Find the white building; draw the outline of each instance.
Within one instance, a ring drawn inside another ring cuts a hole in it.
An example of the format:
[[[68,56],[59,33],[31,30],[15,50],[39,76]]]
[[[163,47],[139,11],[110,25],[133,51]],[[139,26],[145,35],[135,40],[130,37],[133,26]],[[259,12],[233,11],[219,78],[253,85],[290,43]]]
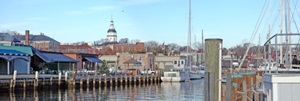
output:
[[[107,32],[107,38],[108,42],[117,42],[117,33],[114,27],[114,23],[112,18],[110,22],[110,27]]]

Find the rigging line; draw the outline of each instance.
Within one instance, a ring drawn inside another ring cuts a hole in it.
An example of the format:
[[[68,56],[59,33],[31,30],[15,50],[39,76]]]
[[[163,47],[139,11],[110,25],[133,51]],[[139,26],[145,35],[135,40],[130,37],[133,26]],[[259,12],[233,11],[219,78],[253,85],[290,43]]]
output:
[[[262,16],[259,16],[262,18],[259,18],[256,24],[257,26],[256,25],[251,36],[250,40],[250,44],[249,44],[245,53],[242,59],[241,64],[240,62],[238,69],[239,67],[239,72],[240,70],[240,69],[244,61],[246,56],[247,56],[249,50],[252,44],[252,40],[253,41],[256,34],[259,28],[259,26],[260,26],[263,19],[266,13],[264,13],[268,10],[266,8],[265,11]],[[265,5],[267,1],[268,0],[266,0],[264,6],[260,15],[261,15],[265,7]]]
[[[300,17],[298,11],[297,9],[296,11],[298,0],[297,0],[295,4],[294,0],[293,1],[295,7],[293,12],[292,13],[292,18],[296,28],[296,29],[299,34],[299,30],[296,22],[294,16],[295,11],[298,15],[300,19]],[[299,36],[297,47],[296,45],[296,50],[299,46],[300,42],[300,38]]]

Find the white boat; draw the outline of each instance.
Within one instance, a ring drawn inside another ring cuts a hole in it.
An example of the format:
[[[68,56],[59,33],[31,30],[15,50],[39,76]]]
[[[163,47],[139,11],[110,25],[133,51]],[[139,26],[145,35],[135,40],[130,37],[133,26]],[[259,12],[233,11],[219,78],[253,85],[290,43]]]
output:
[[[179,70],[175,69],[177,70],[166,71],[164,72],[162,77],[161,78],[162,81],[165,82],[181,82],[190,81],[190,75],[189,71],[184,69],[183,70],[177,69]]]
[[[203,78],[205,77],[205,66],[200,66],[200,70],[199,71],[202,79]]]
[[[190,80],[192,80],[201,79],[202,77],[201,72],[201,68],[196,66],[192,66],[189,73],[190,73]]]

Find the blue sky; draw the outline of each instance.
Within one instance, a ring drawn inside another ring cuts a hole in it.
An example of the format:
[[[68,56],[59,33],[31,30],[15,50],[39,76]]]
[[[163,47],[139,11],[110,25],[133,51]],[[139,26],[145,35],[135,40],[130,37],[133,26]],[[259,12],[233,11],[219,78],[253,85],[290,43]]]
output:
[[[162,43],[176,43],[180,45],[187,45],[188,19],[188,0],[1,0],[0,7],[0,31],[7,31],[5,30],[17,31],[24,34],[25,30],[30,30],[31,34],[37,34],[42,33],[53,38],[62,43],[69,43],[83,41],[91,43],[94,41],[106,38],[107,32],[112,14],[119,40],[120,38],[139,39],[144,42],[152,40]],[[204,29],[204,38],[219,38],[223,39],[224,47],[229,48],[250,39],[259,16],[265,2],[264,0],[192,0],[192,41],[193,43],[196,35],[197,42],[201,40],[201,30]],[[260,36],[265,39],[265,33]],[[257,36],[254,43],[257,43],[258,35]]]

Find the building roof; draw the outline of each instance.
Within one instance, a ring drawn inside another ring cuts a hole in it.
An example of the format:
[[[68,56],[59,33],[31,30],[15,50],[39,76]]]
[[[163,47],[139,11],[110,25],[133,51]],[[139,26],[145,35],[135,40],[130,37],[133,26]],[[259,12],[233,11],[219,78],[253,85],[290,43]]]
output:
[[[32,41],[52,41],[59,42],[55,40],[54,39],[47,36],[43,34],[41,35],[29,35],[29,40]],[[20,37],[20,40],[25,40],[25,35],[20,35],[19,39]]]
[[[140,62],[132,58],[129,60],[124,62],[124,64],[139,64]]]
[[[21,53],[32,56],[33,55],[32,50],[30,47],[24,46],[0,46],[0,49],[7,50],[4,52],[6,52],[17,53],[15,52]]]
[[[15,50],[4,49],[0,49],[0,55],[11,55],[24,56],[30,56],[30,54],[29,54]]]
[[[94,62],[101,63],[103,61],[98,58],[94,56],[83,56],[84,58],[85,59],[89,61],[90,62]]]
[[[3,32],[1,33],[0,31],[0,41],[18,41],[25,40],[25,35],[21,35],[17,34],[14,35],[7,32],[3,33]],[[55,40],[54,39],[47,36],[43,34],[39,34],[41,35],[29,35],[29,40],[32,41],[52,41],[59,42]]]
[[[60,53],[48,52],[40,52],[47,57],[47,58],[51,60],[51,62],[78,62],[78,61],[69,57],[64,55],[65,54]]]
[[[0,41],[12,41],[13,39],[12,35],[10,33],[4,32],[0,32]]]

